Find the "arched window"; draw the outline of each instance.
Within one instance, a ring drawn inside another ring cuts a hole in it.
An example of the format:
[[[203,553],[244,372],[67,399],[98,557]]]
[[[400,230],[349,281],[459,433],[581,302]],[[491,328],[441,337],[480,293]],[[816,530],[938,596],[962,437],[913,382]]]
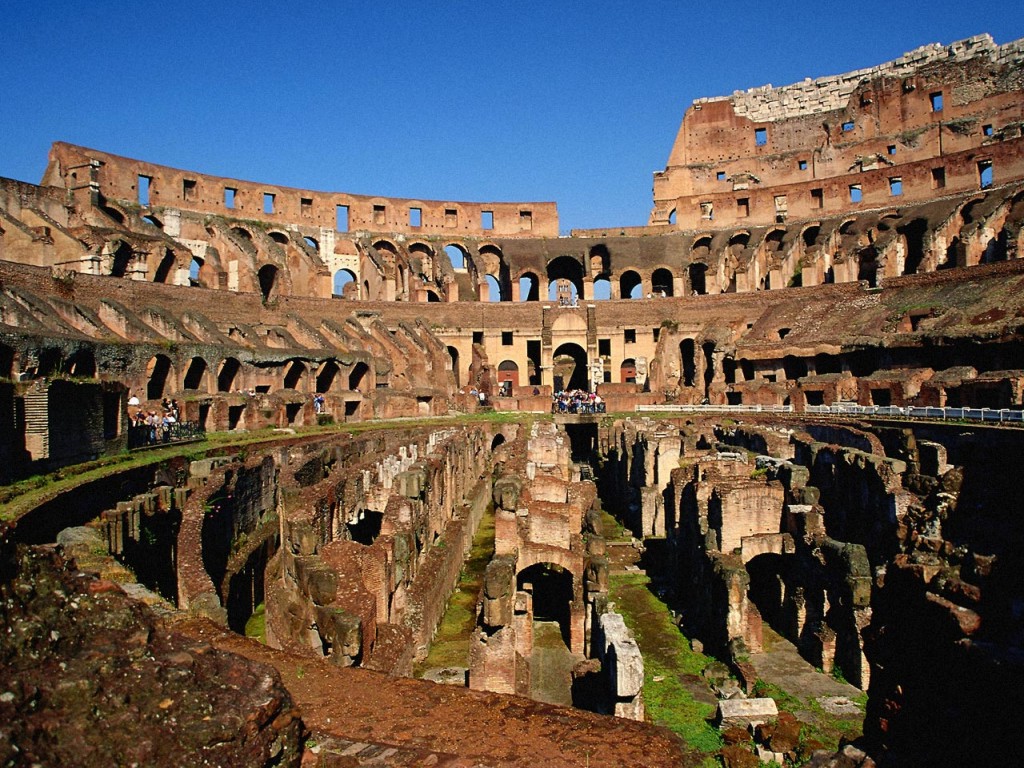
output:
[[[258,280],[260,292],[264,301],[269,301],[274,295],[274,290],[276,286],[278,271],[277,267],[271,264],[267,264],[260,268],[258,272]]]
[[[453,269],[461,270],[466,268],[466,252],[460,246],[453,244],[445,246],[444,250],[450,261]]]
[[[356,277],[352,271],[346,268],[342,268],[337,270],[334,274],[333,283],[333,296],[338,297],[346,297],[346,288],[351,284],[352,288],[349,288],[347,298],[355,298]]]

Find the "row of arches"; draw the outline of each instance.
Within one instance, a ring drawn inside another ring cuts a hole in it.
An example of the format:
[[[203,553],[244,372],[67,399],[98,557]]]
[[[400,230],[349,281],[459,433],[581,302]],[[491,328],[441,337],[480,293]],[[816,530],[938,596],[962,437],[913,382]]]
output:
[[[170,357],[159,353],[149,360],[146,367],[146,397],[151,400],[160,399],[180,391],[207,393],[227,393],[240,390],[244,384],[242,363],[235,357],[225,358],[215,369],[201,356],[192,357],[184,364],[179,387],[176,368]],[[359,360],[346,372],[336,360],[329,359],[318,365],[294,358],[282,365],[282,370],[276,377],[277,388],[325,395],[337,389],[365,392],[369,389],[369,365]],[[272,385],[262,383],[251,388],[257,392],[270,392]],[[266,373],[261,371],[260,381],[267,382]]]

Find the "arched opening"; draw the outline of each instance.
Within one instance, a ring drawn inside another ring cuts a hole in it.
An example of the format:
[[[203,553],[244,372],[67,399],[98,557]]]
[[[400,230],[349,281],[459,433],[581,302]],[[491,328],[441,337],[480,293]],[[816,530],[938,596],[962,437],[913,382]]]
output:
[[[694,339],[688,338],[682,340],[679,347],[682,373],[681,381],[681,385],[685,387],[693,387],[695,382],[696,370],[696,345]]]
[[[700,263],[693,263],[688,266],[688,276],[691,290],[694,295],[707,295],[706,274],[708,268],[706,264]]]
[[[506,437],[500,433],[495,435],[491,443],[491,450],[492,452],[500,446],[506,443]]]
[[[457,348],[453,346],[449,346],[446,348],[451,359],[452,369],[456,387],[461,387],[459,364],[459,352]]]
[[[200,277],[204,261],[195,257],[190,261],[189,272],[189,279],[190,285],[195,286],[200,285]]]
[[[710,385],[713,381],[715,374],[714,356],[715,348],[715,343],[711,341],[707,341],[702,344],[702,349],[704,357],[705,368],[704,375],[704,393],[705,397],[709,396]]]
[[[48,347],[39,352],[36,376],[40,378],[46,378],[52,376],[61,370],[62,354],[59,349]]]
[[[671,226],[675,226],[677,222],[677,209],[672,209],[669,213],[668,222]]]
[[[658,268],[652,274],[652,292],[654,296],[667,297],[673,296],[673,285],[674,279],[671,271],[665,268]]]
[[[955,268],[966,264],[966,248],[958,236],[954,236],[946,250],[943,259],[937,266],[939,270]]]
[[[271,300],[274,296],[278,273],[278,269],[275,265],[267,264],[260,268],[257,275],[260,292],[264,302]]]
[[[183,389],[188,390],[201,390],[207,369],[207,363],[203,358],[198,356],[192,358],[183,381]]]
[[[590,272],[592,277],[596,278],[602,276],[606,277],[610,274],[611,264],[610,265],[611,258],[608,248],[603,244],[599,244],[592,247],[589,252],[590,266]]]
[[[173,252],[168,249],[165,254],[157,268],[154,275],[154,283],[166,283],[176,260]]]
[[[816,244],[820,231],[820,226],[814,225],[807,228],[801,233],[805,248],[810,248]]]
[[[352,391],[364,391],[366,384],[367,375],[369,372],[369,368],[366,363],[359,360],[352,369],[349,375],[348,385],[348,389]]]
[[[539,289],[540,285],[538,276],[532,272],[526,272],[519,279],[519,286],[520,300],[524,302],[529,301],[539,301]]]
[[[634,358],[628,358],[623,360],[620,366],[620,383],[636,383],[636,363]]]
[[[113,257],[110,276],[119,277],[124,277],[126,273],[133,254],[131,246],[127,243],[123,241],[119,241],[118,245],[113,253]]]
[[[926,219],[917,218],[905,225],[897,228],[897,232],[903,236],[906,244],[906,255],[904,261],[903,275],[915,274],[918,270],[925,255],[924,244],[924,237],[928,227]]]
[[[786,380],[796,380],[808,376],[808,368],[806,360],[792,355],[788,355],[783,358],[783,367]]]
[[[231,232],[243,240],[250,242],[252,242],[253,238],[251,232],[242,227],[236,226],[231,228]]]
[[[147,388],[147,399],[152,400],[158,400],[163,398],[167,394],[165,390],[167,381],[171,371],[171,361],[166,355],[155,355],[147,364],[147,375],[148,379]]]
[[[0,378],[13,378],[14,370],[15,353],[13,348],[7,345],[0,345]]]
[[[155,227],[162,230],[164,227],[163,223],[156,217],[152,215],[146,215],[142,217],[142,220]]]
[[[825,353],[818,353],[814,358],[815,373],[818,375],[829,374],[840,374],[842,370],[841,360],[838,356]]]
[[[426,290],[427,303],[440,303],[440,297],[435,291],[431,289]]]
[[[303,236],[303,241],[307,246],[319,254],[320,248],[320,244],[315,238],[307,236]]]
[[[280,245],[285,245],[289,242],[289,238],[286,234],[278,231],[271,231],[268,233],[271,240]]]
[[[567,279],[561,278],[549,284],[548,297],[549,301],[556,302],[560,306],[577,306],[579,295],[576,285]]]
[[[642,285],[642,281],[640,275],[635,271],[629,270],[620,275],[620,297],[624,299],[636,299],[643,298]]]
[[[877,276],[879,265],[877,259],[877,251],[874,246],[870,246],[860,251],[858,265],[858,281],[867,281],[870,287],[877,287]]]
[[[288,389],[299,389],[303,378],[306,373],[306,367],[304,363],[295,359],[289,365],[286,371],[283,381],[283,388]]]
[[[755,556],[746,563],[746,569],[750,578],[748,594],[750,600],[757,609],[764,621],[778,630],[783,630],[782,621],[782,610],[785,591],[785,561],[783,555],[769,552]]]
[[[96,364],[95,357],[91,349],[79,349],[68,357],[64,365],[64,369],[68,375],[79,378],[94,378],[96,375]]]
[[[1008,243],[1007,230],[1003,227],[996,237],[990,238],[979,262],[983,264],[993,263],[1007,260],[1008,254],[1007,241]]]
[[[576,297],[583,296],[583,278],[584,272],[582,262],[570,256],[560,256],[547,263],[547,276],[549,283],[554,283],[559,280],[566,280],[571,283]],[[549,294],[549,299],[554,301],[555,297]]]
[[[608,300],[611,296],[611,281],[606,277],[601,277],[594,280],[594,300]]]
[[[467,255],[466,251],[459,246],[454,244],[450,244],[444,247],[445,254],[447,255],[453,269],[462,270],[466,268],[466,263]]]
[[[332,360],[328,360],[322,366],[316,377],[315,389],[316,393],[329,393],[340,370],[336,362]]]
[[[354,298],[355,289],[357,285],[355,275],[350,269],[342,268],[334,272],[332,293],[334,297],[345,298],[346,288],[348,288],[348,298]]]
[[[505,300],[502,294],[501,286],[497,278],[492,275],[488,274],[484,276],[488,289],[488,302],[497,303]]]
[[[589,391],[588,361],[586,351],[579,345],[571,342],[560,345],[555,351],[553,357],[553,382],[555,391],[566,390],[580,390]]]
[[[236,358],[230,357],[224,360],[219,371],[217,381],[217,392],[231,392],[236,378],[240,368],[240,363]]]
[[[500,393],[504,396],[511,396],[514,388],[519,386],[519,369],[516,362],[509,360],[504,360],[498,365],[497,379]]]
[[[547,563],[539,563],[522,570],[517,577],[517,590],[532,593],[532,616],[534,623],[549,623],[557,626],[558,631],[566,647],[571,649],[571,606],[573,599],[573,578],[571,572],[555,564]]]

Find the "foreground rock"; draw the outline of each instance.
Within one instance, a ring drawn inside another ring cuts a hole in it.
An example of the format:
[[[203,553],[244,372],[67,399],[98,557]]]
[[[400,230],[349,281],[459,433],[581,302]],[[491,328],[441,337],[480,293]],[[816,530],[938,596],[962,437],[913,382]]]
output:
[[[128,598],[115,584],[85,576],[50,548],[4,552],[0,595],[0,757],[2,765],[149,766],[298,766],[302,755],[303,726],[275,669],[228,653],[165,629],[146,606]]]

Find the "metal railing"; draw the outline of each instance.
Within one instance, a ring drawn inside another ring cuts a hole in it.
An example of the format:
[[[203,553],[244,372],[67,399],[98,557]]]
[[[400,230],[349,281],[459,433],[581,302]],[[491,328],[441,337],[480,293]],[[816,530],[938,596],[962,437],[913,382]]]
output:
[[[849,403],[839,403],[831,405],[807,405],[803,412],[812,415],[846,415],[887,417],[894,418],[935,419],[945,421],[977,421],[1010,425],[1024,425],[1024,410],[957,407],[891,406],[865,406]],[[793,406],[763,405],[640,405],[636,407],[636,412],[682,412],[686,413],[713,412],[742,413],[794,413]]]
[[[205,435],[205,429],[197,422],[177,422],[166,426],[135,425],[129,426],[127,432],[129,449],[148,447],[171,443],[202,439]]]

